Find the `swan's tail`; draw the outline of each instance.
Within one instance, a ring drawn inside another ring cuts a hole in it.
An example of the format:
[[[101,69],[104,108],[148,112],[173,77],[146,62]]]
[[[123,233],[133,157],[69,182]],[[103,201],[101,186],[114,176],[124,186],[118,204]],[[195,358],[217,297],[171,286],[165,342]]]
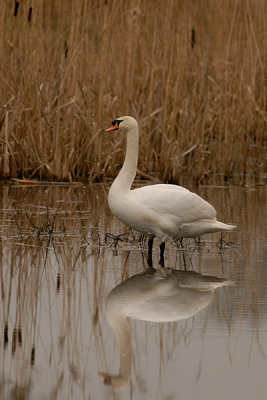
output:
[[[180,229],[178,238],[184,237],[185,238],[193,238],[201,236],[205,234],[207,234],[226,231],[231,231],[237,228],[235,225],[226,224],[216,220],[217,219],[205,219],[207,220],[202,219],[204,220],[200,220],[187,224],[183,224]]]
[[[197,283],[197,281],[192,284],[186,285],[188,284],[181,284],[181,287],[185,287],[199,291],[204,292],[208,291],[212,291],[212,292],[216,289],[225,286],[234,286],[235,284],[233,281],[226,279],[213,277],[205,276],[202,282],[200,279]]]
[[[216,220],[202,220],[198,222],[200,222],[200,227],[203,223],[203,234],[208,233],[212,233],[228,231],[232,231],[238,227],[232,224],[226,224]]]
[[[232,224],[227,224],[217,221],[216,222],[216,226],[220,229],[222,230],[220,231],[231,231],[237,228],[237,226]]]

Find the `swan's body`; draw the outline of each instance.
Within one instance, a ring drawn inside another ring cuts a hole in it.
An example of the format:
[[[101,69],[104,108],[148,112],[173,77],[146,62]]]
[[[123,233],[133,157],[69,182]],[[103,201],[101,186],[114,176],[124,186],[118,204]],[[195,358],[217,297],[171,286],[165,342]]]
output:
[[[204,234],[225,231],[231,231],[237,227],[217,221],[215,208],[199,196],[180,186],[168,184],[161,184],[146,186],[137,189],[131,190],[131,186],[136,174],[138,157],[139,139],[139,131],[137,122],[133,117],[125,116],[118,119],[112,122],[112,127],[105,131],[111,131],[119,129],[127,131],[127,145],[125,161],[121,170],[111,187],[109,192],[108,199],[109,206],[113,214],[121,221],[130,227],[142,233],[148,234],[150,241],[149,243],[150,257],[152,256],[152,250],[153,238],[156,237],[162,242],[161,254],[163,260],[164,245],[169,239],[190,238],[194,238]]]
[[[106,301],[106,315],[109,323],[116,336],[120,350],[120,371],[118,376],[111,376],[104,373],[99,374],[104,378],[104,382],[112,385],[115,390],[120,390],[129,384],[131,376],[131,362],[132,358],[131,333],[127,319],[131,318],[155,322],[163,322],[176,321],[188,318],[194,315],[210,303],[215,289],[225,285],[230,285],[234,283],[226,279],[203,275],[193,272],[174,270],[170,268],[162,268],[157,271],[150,267],[145,273],[135,275],[114,288],[110,293]]]

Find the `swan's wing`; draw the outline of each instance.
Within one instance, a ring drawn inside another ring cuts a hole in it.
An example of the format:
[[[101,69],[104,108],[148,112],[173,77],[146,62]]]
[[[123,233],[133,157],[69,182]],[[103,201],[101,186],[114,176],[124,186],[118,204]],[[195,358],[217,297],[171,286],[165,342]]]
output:
[[[165,214],[172,215],[175,217],[184,217],[187,223],[199,220],[206,219],[212,219],[216,218],[216,211],[213,206],[204,200],[199,196],[180,186],[168,184],[159,184],[155,185],[146,186],[136,189],[135,189],[130,192],[133,197],[136,204],[139,203],[141,207],[143,205],[150,210],[160,214]]]

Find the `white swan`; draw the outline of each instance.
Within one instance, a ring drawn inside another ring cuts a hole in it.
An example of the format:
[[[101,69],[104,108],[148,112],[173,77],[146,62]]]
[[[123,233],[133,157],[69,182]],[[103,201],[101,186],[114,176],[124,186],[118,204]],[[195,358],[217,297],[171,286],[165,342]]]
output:
[[[152,252],[153,240],[156,236],[161,242],[160,249],[161,247],[160,265],[164,266],[164,254],[165,244],[169,239],[190,238],[194,238],[204,234],[225,231],[231,231],[237,227],[217,221],[215,208],[199,196],[180,186],[169,184],[161,184],[145,186],[137,189],[131,190],[131,186],[136,174],[138,157],[139,137],[139,130],[137,121],[133,118],[129,116],[124,116],[113,121],[111,127],[105,131],[108,132],[118,130],[122,130],[127,132],[127,144],[125,161],[121,170],[111,187],[109,192],[108,199],[109,206],[113,214],[121,221],[130,227],[142,233],[147,234],[149,238],[148,247],[148,259],[149,265],[152,265]]]
[[[100,376],[104,378],[104,383],[112,386],[114,390],[122,390],[130,383],[131,375],[132,352],[131,337],[131,331],[127,319],[130,318],[155,322],[163,322],[176,321],[188,318],[194,315],[209,304],[213,298],[214,290],[225,285],[233,285],[233,282],[223,278],[202,275],[192,271],[180,271],[169,268],[160,268],[158,271],[153,268],[148,268],[144,273],[138,274],[133,276],[117,286],[109,293],[106,302],[106,316],[111,327],[116,336],[120,351],[120,370],[118,375],[111,375],[104,373],[99,373]]]

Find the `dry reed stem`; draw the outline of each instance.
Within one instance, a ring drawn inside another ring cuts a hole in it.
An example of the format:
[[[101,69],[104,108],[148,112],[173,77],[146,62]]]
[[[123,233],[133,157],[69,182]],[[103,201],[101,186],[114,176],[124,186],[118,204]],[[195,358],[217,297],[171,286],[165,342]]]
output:
[[[9,162],[8,145],[8,112],[6,112],[5,117],[5,134],[4,151],[4,175],[8,175],[9,173]]]
[[[185,3],[178,2],[129,0],[122,2],[118,0],[104,2],[80,0],[75,2],[58,0],[42,2],[36,0],[21,3],[15,14],[14,4],[5,2],[1,15],[0,42],[1,65],[0,70],[0,114],[1,138],[0,177],[69,180],[99,180],[117,173],[124,159],[125,144],[120,135],[108,136],[103,131],[115,117],[127,114],[133,115],[140,122],[141,130],[139,168],[143,173],[168,181],[180,182],[186,175],[197,181],[202,181],[217,173],[227,178],[242,174],[245,180],[249,180],[249,174],[259,174],[266,169],[266,159],[262,155],[266,148],[266,51],[267,43],[266,4],[261,2],[229,0],[212,2],[191,0]],[[33,8],[29,22],[29,7]]]

